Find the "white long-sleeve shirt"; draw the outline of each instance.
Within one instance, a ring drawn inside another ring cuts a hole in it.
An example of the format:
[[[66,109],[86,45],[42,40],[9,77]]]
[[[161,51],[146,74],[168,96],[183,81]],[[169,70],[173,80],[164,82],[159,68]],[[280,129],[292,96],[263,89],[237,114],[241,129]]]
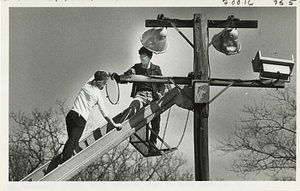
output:
[[[98,105],[100,111],[103,116],[103,117],[107,117],[109,114],[105,107],[103,98],[98,87],[94,86],[89,83],[95,77],[91,77],[81,89],[79,92],[79,93],[74,102],[72,109],[73,110],[80,114],[86,121],[91,111],[95,105]]]

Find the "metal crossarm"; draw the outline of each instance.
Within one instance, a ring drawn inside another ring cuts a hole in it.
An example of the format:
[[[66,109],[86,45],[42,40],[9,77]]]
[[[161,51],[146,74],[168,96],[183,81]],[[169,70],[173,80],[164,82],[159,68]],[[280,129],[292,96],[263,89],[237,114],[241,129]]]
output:
[[[229,79],[213,78],[209,78],[209,85],[212,86],[227,86],[233,82],[235,83],[230,86],[235,87],[251,87],[255,88],[259,87],[266,88],[284,88],[285,86],[285,81],[280,80],[272,83],[270,79],[253,79],[249,80],[235,79]],[[192,82],[193,78],[189,77],[176,77],[158,76],[150,75],[152,76],[136,75],[121,75],[120,78],[121,82],[143,82],[156,83],[173,84],[171,83],[180,84],[188,84],[188,85],[192,84]]]

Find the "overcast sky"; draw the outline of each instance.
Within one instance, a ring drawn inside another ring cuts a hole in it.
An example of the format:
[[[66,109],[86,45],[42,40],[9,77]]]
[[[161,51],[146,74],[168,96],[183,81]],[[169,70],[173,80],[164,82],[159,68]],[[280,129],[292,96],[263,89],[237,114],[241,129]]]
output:
[[[293,54],[296,60],[296,9],[291,7],[269,8],[212,7],[120,7],[115,8],[107,7],[36,7],[32,8],[14,7],[9,9],[9,112],[23,111],[29,114],[34,108],[45,109],[56,106],[56,100],[66,100],[66,106],[71,107],[74,100],[79,90],[92,75],[97,70],[121,73],[139,61],[138,50],[141,46],[140,39],[141,34],[149,28],[145,28],[145,19],[156,19],[157,15],[162,13],[168,17],[180,19],[193,19],[194,13],[204,13],[209,20],[225,20],[230,14],[242,20],[258,20],[258,29],[238,29],[242,49],[239,54],[232,56],[227,56],[217,51],[212,47],[209,48],[209,56],[212,78],[249,79],[258,79],[258,74],[253,72],[251,61],[258,50],[286,55]],[[226,138],[234,128],[240,116],[240,110],[244,104],[252,104],[255,99],[260,99],[266,89],[258,88],[234,88],[229,89],[219,97],[210,105],[209,128],[209,146],[211,151],[219,139]],[[193,49],[174,29],[168,28],[168,39],[170,46],[166,53],[153,56],[152,62],[161,66],[164,76],[185,76],[193,70]],[[233,159],[232,156],[224,156],[217,152],[211,152],[210,157],[210,179],[242,180],[227,170]],[[172,146],[176,146],[182,134],[187,112],[188,111],[174,106],[171,111],[170,119],[166,135],[166,142]],[[188,160],[189,167],[194,171],[193,141],[193,113],[191,113],[185,137],[177,152],[182,152]],[[131,100],[130,96],[131,84],[122,84],[121,89],[121,96],[120,103],[115,106],[110,104],[107,99],[105,103],[112,117],[127,107]],[[180,29],[188,38],[193,41],[192,29]],[[210,97],[211,98],[225,87],[211,87]],[[215,34],[223,29],[209,29],[210,39]],[[252,176],[248,180],[265,180],[265,176]],[[161,125],[161,133],[163,132],[166,118],[164,113]],[[91,116],[96,117],[101,115],[96,108]],[[295,71],[291,84],[295,86],[296,76]],[[100,116],[100,124],[105,122]],[[105,97],[105,90],[101,93]]]

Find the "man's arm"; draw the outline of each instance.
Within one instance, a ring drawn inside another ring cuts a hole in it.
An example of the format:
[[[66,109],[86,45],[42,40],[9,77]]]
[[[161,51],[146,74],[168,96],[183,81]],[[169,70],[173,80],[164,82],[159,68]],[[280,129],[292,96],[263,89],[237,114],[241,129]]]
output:
[[[133,67],[131,68],[125,72],[123,73],[126,75],[135,75],[136,73],[134,68]]]
[[[134,67],[135,66],[132,67],[125,72],[124,71],[124,75],[135,75],[136,73]],[[111,74],[111,78],[112,80],[115,79],[118,83],[122,83],[120,81],[120,75],[114,72],[114,73]]]
[[[105,116],[107,117],[104,117],[108,123],[118,130],[118,131],[122,129],[122,124],[118,123],[115,123],[109,116]]]
[[[100,93],[100,91],[98,95],[98,100],[97,105],[98,103],[99,110],[102,115],[110,125],[111,125],[118,130],[121,130],[122,128],[122,124],[117,123],[117,125],[109,116],[109,114],[105,107],[103,98],[102,97]]]

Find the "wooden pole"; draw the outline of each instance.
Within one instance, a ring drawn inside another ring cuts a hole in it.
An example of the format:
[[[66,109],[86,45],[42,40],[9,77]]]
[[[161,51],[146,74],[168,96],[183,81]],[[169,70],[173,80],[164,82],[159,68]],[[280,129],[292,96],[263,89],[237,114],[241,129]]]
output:
[[[204,14],[194,14],[194,20],[182,20],[166,18],[163,18],[159,20],[146,20],[146,27],[171,27],[173,23],[178,28],[193,28],[194,40],[194,58],[193,71],[195,75],[194,90],[197,80],[202,87],[207,87],[204,93],[207,97],[207,101],[209,98],[209,85],[226,86],[228,85],[246,87],[260,87],[262,86],[271,88],[284,87],[284,83],[280,82],[275,85],[271,82],[258,80],[255,81],[251,80],[250,81],[234,80],[233,84],[231,80],[214,79],[216,80],[209,79],[208,47],[208,28],[224,28],[228,25],[228,20],[207,20],[206,15]],[[205,181],[209,181],[209,166],[208,143],[208,122],[209,110],[208,101],[202,102],[199,99],[199,103],[194,103],[194,143],[195,177],[196,182],[200,180]],[[235,28],[258,28],[258,22],[255,20],[242,21],[238,19],[233,19],[230,27]],[[186,79],[178,79],[178,82],[186,83]],[[172,24],[169,22],[172,21]]]
[[[209,167],[208,144],[208,119],[209,109],[208,104],[202,103],[194,103],[194,149],[195,171],[195,181],[209,181]],[[208,33],[206,14],[194,14],[194,25],[193,29],[194,35],[194,65],[193,69],[195,76],[195,80],[208,81],[208,65]],[[207,93],[209,97],[209,87]]]

